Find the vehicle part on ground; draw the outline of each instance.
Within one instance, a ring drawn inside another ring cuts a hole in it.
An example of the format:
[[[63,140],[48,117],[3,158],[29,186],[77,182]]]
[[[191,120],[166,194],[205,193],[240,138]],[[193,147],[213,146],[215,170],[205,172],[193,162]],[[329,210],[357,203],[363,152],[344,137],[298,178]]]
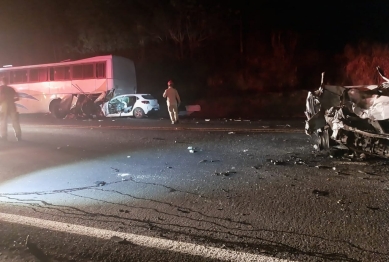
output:
[[[389,158],[389,79],[385,77],[381,69],[377,66],[377,70],[384,82],[378,85],[343,86],[329,85],[323,85],[323,77],[322,83],[319,89],[313,92],[309,92],[306,101],[306,109],[305,114],[307,118],[305,126],[305,131],[313,140],[315,149],[320,150],[325,150],[335,145],[341,146],[344,149],[348,149],[358,153],[363,153],[368,155]]]

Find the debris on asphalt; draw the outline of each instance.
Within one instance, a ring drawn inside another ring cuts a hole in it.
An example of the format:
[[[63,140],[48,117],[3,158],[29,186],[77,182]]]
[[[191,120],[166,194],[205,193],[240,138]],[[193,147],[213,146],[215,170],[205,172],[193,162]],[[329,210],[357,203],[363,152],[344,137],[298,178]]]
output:
[[[270,162],[274,164],[275,165],[282,165],[286,164],[286,162],[281,160],[271,160]]]
[[[315,168],[322,169],[332,169],[332,167],[323,165],[318,165],[316,166],[315,167]]]
[[[131,156],[127,156],[127,158],[131,158]]]
[[[57,147],[58,150],[62,148],[61,147]]]
[[[233,174],[235,174],[238,172],[234,171],[227,171],[225,172],[215,172],[215,175],[219,176],[223,175],[221,176],[229,176]]]
[[[119,173],[118,176],[123,177],[129,176],[131,174],[127,173]]]
[[[346,203],[343,201],[345,200],[341,199],[337,201],[337,204],[342,204],[342,205]]]
[[[95,184],[97,186],[102,186],[106,185],[106,182],[104,181],[96,181]]]
[[[190,213],[190,211],[180,208],[177,208],[177,210],[181,212],[186,214]]]
[[[335,161],[332,163],[342,165],[368,165],[368,163],[366,162],[359,162],[351,161],[353,162],[347,161],[348,162],[344,161]]]
[[[190,146],[186,149],[188,149],[190,153],[195,153],[196,152],[196,148],[191,146]]]
[[[172,167],[171,166],[167,166],[167,169],[172,169]]]
[[[27,235],[25,242],[25,246],[28,246],[29,239],[29,235]]]
[[[337,171],[336,174],[341,175],[350,176],[351,174],[346,173],[342,171]]]
[[[376,211],[380,209],[379,207],[369,206],[367,206],[368,209]]]
[[[121,171],[120,170],[116,168],[112,167],[110,168],[117,172]]]
[[[235,132],[228,132],[228,134],[235,134]]]
[[[248,149],[244,149],[243,152],[248,152]]]
[[[215,160],[211,159],[211,160],[204,159],[198,162],[201,163],[205,163],[209,162],[213,163],[216,162],[220,162],[220,160]]]
[[[292,127],[288,124],[284,125],[275,125],[278,127]]]
[[[257,166],[252,166],[252,168],[257,169],[257,170],[263,167],[260,165],[255,165]]]
[[[328,196],[329,194],[329,192],[328,191],[324,191],[315,189],[315,190],[312,191],[312,193],[318,196]]]
[[[378,176],[376,174],[364,171],[360,170],[358,170],[359,173],[372,176]]]
[[[206,122],[207,120],[207,122],[211,120],[209,119],[205,119]]]

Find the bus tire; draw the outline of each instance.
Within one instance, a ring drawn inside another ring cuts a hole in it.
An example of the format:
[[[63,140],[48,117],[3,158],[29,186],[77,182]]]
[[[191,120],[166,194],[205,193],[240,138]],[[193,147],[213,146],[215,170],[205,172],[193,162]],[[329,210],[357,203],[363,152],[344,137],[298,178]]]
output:
[[[65,117],[67,115],[62,112],[60,107],[61,99],[59,98],[52,100],[49,106],[49,110],[52,115],[57,118],[61,119]]]
[[[138,107],[134,109],[133,114],[135,117],[136,118],[143,118],[145,114],[143,110],[144,109],[142,109]]]

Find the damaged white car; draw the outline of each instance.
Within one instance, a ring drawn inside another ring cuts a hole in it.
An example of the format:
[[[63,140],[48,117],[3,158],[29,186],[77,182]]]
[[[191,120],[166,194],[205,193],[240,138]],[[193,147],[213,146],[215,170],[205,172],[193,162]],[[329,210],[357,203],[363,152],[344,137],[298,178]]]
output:
[[[305,132],[314,139],[314,147],[318,150],[328,149],[333,146],[351,150],[360,154],[389,158],[389,79],[385,77],[381,69],[377,66],[377,70],[384,82],[377,85],[347,86],[323,85],[323,72],[322,79],[322,83],[319,89],[314,92],[309,92],[306,101],[306,109],[305,114],[307,118],[305,128]]]
[[[148,94],[127,94],[123,95],[117,96],[102,105],[102,111],[105,117],[126,117],[133,116],[136,118],[142,118],[148,115],[159,112],[160,107],[158,101],[152,95]]]

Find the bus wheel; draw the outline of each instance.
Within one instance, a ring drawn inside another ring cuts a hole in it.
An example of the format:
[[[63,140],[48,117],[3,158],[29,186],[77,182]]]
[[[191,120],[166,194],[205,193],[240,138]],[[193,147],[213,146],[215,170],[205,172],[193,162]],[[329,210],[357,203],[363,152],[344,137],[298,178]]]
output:
[[[144,113],[143,109],[142,109],[138,107],[134,109],[133,114],[135,117],[136,118],[143,118],[145,114]]]
[[[52,100],[49,106],[49,110],[52,115],[57,118],[61,119],[65,117],[67,115],[63,113],[60,107],[61,99],[57,98],[59,99],[56,99]]]

